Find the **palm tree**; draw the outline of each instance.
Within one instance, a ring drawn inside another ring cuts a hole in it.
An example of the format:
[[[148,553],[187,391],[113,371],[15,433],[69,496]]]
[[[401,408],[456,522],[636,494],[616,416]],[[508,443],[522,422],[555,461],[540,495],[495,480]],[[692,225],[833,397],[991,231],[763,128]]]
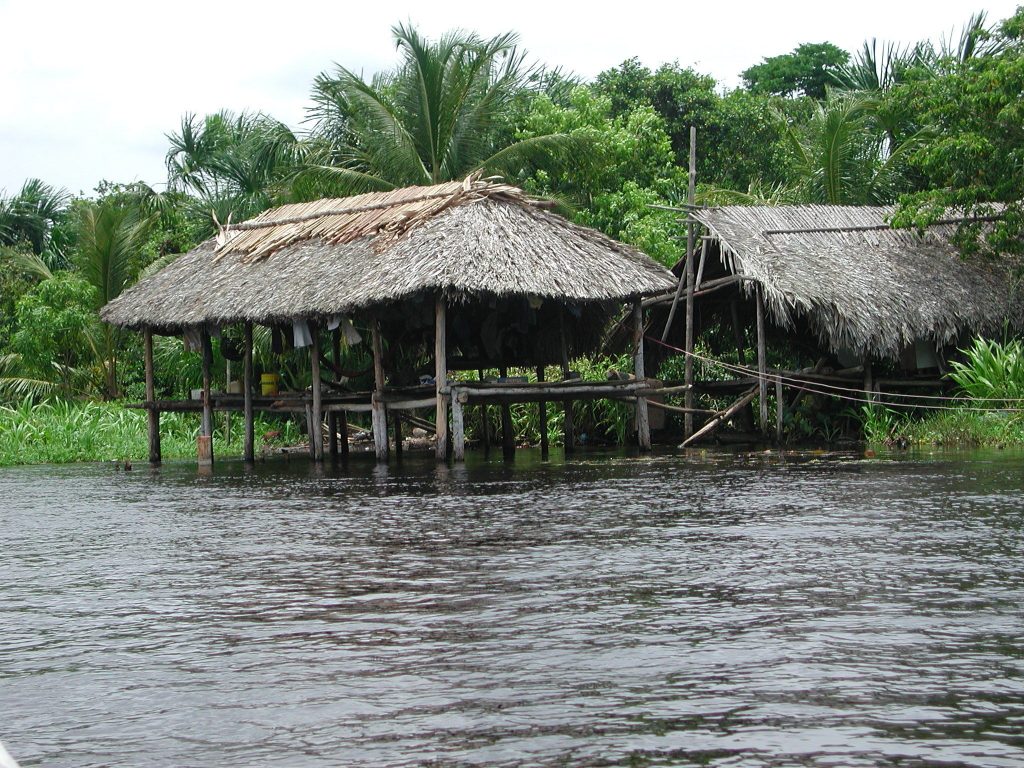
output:
[[[247,218],[271,206],[288,193],[291,181],[304,157],[305,147],[286,125],[262,113],[236,115],[228,111],[221,111],[199,120],[195,115],[187,115],[182,119],[180,132],[169,134],[170,148],[166,156],[169,184],[172,189],[194,194],[193,214],[206,220],[207,228],[212,228],[214,218],[223,222],[232,217],[236,220]]]
[[[895,145],[876,98],[868,93],[830,91],[825,101],[817,104],[808,122],[799,128],[787,124],[786,132],[797,163],[799,195],[807,202],[834,204],[876,204],[893,202],[899,190],[905,157],[927,137],[924,131],[916,132]]]
[[[141,215],[137,207],[120,205],[113,201],[107,200],[81,207],[79,223],[79,241],[77,251],[79,273],[96,291],[97,309],[114,299],[138,277],[138,255],[145,243],[154,219]],[[109,324],[103,323],[101,351],[107,397],[117,397],[117,359],[119,331]]]
[[[34,255],[42,257],[49,267],[61,266],[64,256],[61,244],[53,242],[52,237],[55,226],[67,212],[70,197],[64,189],[57,190],[38,179],[29,179],[23,185],[20,191],[11,198],[0,197],[0,245],[14,245],[26,242]]]
[[[524,65],[524,55],[516,49],[517,37],[512,32],[485,40],[472,33],[450,32],[436,42],[428,41],[411,28],[400,24],[392,29],[404,59],[395,71],[377,75],[370,83],[341,66],[332,74],[322,73],[315,79],[310,116],[315,122],[311,137],[320,154],[309,168],[317,183],[343,194],[375,189],[387,189],[410,185],[428,185],[462,178],[476,170],[512,177],[531,165],[564,154],[579,142],[563,134],[547,135],[516,141],[510,131],[503,131],[502,121],[513,99],[525,89],[537,70]]]

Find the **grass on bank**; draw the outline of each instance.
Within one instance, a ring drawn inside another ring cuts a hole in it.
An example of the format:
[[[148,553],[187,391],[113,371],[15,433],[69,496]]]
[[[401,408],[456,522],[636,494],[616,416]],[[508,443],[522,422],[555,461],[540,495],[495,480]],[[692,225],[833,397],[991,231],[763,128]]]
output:
[[[146,414],[143,410],[129,409],[118,403],[80,402],[57,400],[35,403],[27,398],[15,406],[0,406],[0,466],[46,463],[67,463],[81,461],[140,461],[148,458],[148,435]],[[167,413],[161,415],[161,447],[163,457],[167,459],[195,457],[200,418],[195,414]],[[275,444],[297,443],[302,439],[293,421],[257,418],[255,431],[258,446],[266,433],[279,433],[268,442]],[[223,455],[242,455],[243,425],[241,418],[234,418],[230,442],[225,441],[223,416],[215,418],[217,451]]]

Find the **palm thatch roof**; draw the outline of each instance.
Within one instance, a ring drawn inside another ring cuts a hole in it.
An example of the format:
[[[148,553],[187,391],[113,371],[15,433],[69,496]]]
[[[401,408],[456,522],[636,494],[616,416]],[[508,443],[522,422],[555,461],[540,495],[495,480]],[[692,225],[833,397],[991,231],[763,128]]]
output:
[[[1007,320],[1014,329],[1024,327],[1024,297],[1017,288],[1019,261],[1009,258],[963,257],[951,241],[959,221],[947,220],[923,232],[890,228],[887,223],[893,212],[892,207],[811,206],[731,207],[696,210],[692,214],[718,243],[726,270],[751,279],[743,284],[749,295],[756,283],[762,286],[767,309],[778,326],[791,327],[796,317],[804,317],[827,347],[896,358],[901,348],[917,339],[932,339],[942,345],[956,341],[964,333],[998,333]]]
[[[671,273],[636,249],[549,212],[515,187],[471,177],[465,181],[283,206],[244,223],[225,226],[218,235],[130,289],[102,309],[101,318],[114,325],[171,330],[205,323],[220,324],[244,321],[268,323],[304,318],[322,318],[403,300],[420,293],[443,291],[453,300],[484,295],[541,297],[573,302],[623,300],[660,292],[675,285]]]

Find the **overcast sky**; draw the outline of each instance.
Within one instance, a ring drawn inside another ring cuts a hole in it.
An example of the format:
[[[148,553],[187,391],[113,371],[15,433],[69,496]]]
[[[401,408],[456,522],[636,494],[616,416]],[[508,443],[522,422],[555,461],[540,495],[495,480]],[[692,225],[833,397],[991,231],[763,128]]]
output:
[[[210,113],[223,108],[266,112],[300,129],[314,75],[338,63],[369,75],[398,61],[390,26],[408,20],[432,38],[455,26],[491,36],[513,29],[532,58],[588,78],[635,55],[651,67],[673,60],[714,76],[727,88],[739,85],[739,72],[765,57],[787,52],[803,42],[830,42],[852,51],[870,37],[905,42],[948,35],[977,10],[988,10],[990,22],[1012,15],[1017,0],[960,0],[825,2],[820,1],[622,3],[516,2],[370,2],[229,2],[214,0],[52,2],[45,0],[0,0],[0,189],[12,195],[29,176],[78,192],[90,193],[100,180],[164,183],[165,134],[176,130],[184,113]]]

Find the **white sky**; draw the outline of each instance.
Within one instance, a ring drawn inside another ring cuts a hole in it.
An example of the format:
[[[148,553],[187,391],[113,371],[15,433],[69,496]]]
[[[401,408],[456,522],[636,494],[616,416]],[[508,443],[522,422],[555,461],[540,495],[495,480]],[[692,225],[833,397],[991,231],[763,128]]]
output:
[[[852,52],[869,37],[904,42],[938,38],[960,27],[975,10],[988,10],[990,23],[1012,15],[1018,0],[864,0],[836,3],[803,0],[690,2],[582,3],[524,0],[517,2],[367,2],[179,0],[156,2],[0,0],[0,189],[12,194],[31,176],[75,192],[90,193],[100,180],[164,182],[165,133],[176,131],[185,112],[204,114],[222,109],[264,111],[296,128],[300,127],[313,77],[337,63],[368,75],[398,62],[390,26],[408,20],[432,38],[456,26],[490,36],[515,29],[530,58],[588,78],[635,55],[651,67],[673,60],[712,75],[729,88],[739,84],[739,72],[765,57],[787,52],[803,42],[829,41]]]

